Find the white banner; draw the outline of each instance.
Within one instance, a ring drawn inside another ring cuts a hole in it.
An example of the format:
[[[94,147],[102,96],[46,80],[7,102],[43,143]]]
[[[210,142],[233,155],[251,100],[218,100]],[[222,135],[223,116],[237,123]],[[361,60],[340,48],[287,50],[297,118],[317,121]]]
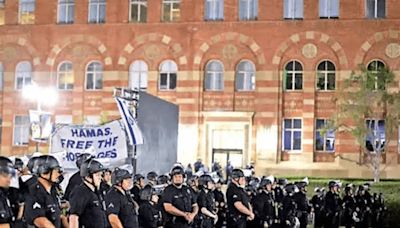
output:
[[[125,163],[125,159],[127,158],[127,143],[125,133],[121,126],[121,122],[117,120],[100,126],[67,125],[55,130],[51,138],[50,153],[53,155],[59,154],[59,152],[64,151],[65,153],[62,165],[64,169],[76,169],[76,157],[80,154],[89,152],[102,161],[110,161],[108,162],[103,162],[106,167],[110,166],[115,167]]]

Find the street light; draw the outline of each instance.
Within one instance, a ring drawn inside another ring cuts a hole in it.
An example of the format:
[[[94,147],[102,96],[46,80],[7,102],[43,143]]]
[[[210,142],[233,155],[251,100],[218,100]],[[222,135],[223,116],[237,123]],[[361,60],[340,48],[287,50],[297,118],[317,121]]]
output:
[[[50,136],[52,131],[51,120],[51,113],[42,111],[42,106],[52,106],[56,104],[58,100],[58,93],[54,88],[50,87],[39,87],[37,84],[33,83],[24,87],[22,91],[22,96],[27,100],[32,102],[36,102],[37,108],[36,110],[29,110],[29,114],[31,126],[31,139],[36,142],[36,152],[39,148],[39,142],[46,142]]]

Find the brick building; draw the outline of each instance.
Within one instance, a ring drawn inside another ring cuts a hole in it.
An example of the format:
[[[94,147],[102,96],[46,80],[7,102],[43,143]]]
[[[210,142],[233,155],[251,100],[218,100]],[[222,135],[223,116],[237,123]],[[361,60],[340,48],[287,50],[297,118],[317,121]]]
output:
[[[372,176],[369,170],[348,160],[360,161],[359,147],[350,135],[335,133],[320,137],[318,129],[337,110],[331,99],[341,82],[361,63],[375,67],[383,64],[390,67],[400,77],[400,1],[393,0],[250,0],[38,0],[0,0],[0,68],[2,79],[0,98],[0,114],[2,122],[1,155],[28,154],[35,146],[29,142],[28,110],[36,105],[23,99],[20,88],[32,82],[58,88],[59,98],[58,106],[44,109],[53,112],[55,122],[64,123],[98,122],[101,116],[111,119],[120,117],[111,94],[115,86],[134,86],[180,106],[178,159],[185,164],[201,157],[208,166],[213,161],[230,161],[239,166],[255,161],[257,169],[261,173],[271,172],[291,175]],[[392,140],[385,160],[389,163],[382,177],[399,178],[398,138]]]

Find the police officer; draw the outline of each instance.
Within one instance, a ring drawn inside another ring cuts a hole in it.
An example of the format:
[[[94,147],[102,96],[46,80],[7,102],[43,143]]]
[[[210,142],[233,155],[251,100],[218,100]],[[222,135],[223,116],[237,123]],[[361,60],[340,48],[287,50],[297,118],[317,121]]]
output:
[[[76,159],[76,165],[78,169],[78,171],[74,174],[72,175],[66,188],[64,196],[66,200],[69,200],[70,196],[71,193],[74,188],[78,186],[82,183],[82,179],[80,175],[80,168],[82,163],[91,157],[92,156],[88,153],[83,153],[85,154],[80,154]]]
[[[271,179],[267,178],[264,177],[261,181],[259,185],[260,190],[254,198],[253,197],[252,203],[254,210],[255,218],[254,227],[264,228],[265,227],[271,227],[274,221],[274,202],[272,190],[272,184]]]
[[[339,185],[336,181],[331,181],[328,183],[329,189],[329,190],[326,194],[325,198],[325,202],[324,206],[326,214],[325,227],[330,228],[338,228],[339,226],[339,215],[341,208],[341,202],[340,197],[338,193]]]
[[[221,189],[222,189],[222,179],[218,179],[218,180],[215,185],[215,189],[213,192],[216,203],[218,219],[216,224],[215,225],[216,228],[222,228],[223,225],[226,220],[226,203],[224,194]]]
[[[281,227],[290,228],[296,227],[300,226],[298,218],[296,216],[296,204],[294,200],[293,199],[294,194],[299,191],[297,186],[291,183],[286,185],[284,189],[285,193],[282,203],[281,222]]]
[[[170,175],[172,179],[172,183],[168,186],[165,189],[162,196],[163,200],[163,204],[165,211],[166,215],[165,228],[188,228],[193,221],[198,212],[198,206],[191,191],[187,186],[183,185],[184,181],[184,168],[180,165],[176,165],[171,169]]]
[[[102,164],[94,159],[88,159],[81,164],[80,171],[80,175],[83,179],[83,183],[81,184],[72,191],[70,198],[70,202],[71,206],[70,211],[70,227],[73,228],[83,227],[86,228],[103,228],[107,227],[107,221],[105,209],[105,204],[99,191],[100,184],[102,179],[102,174],[105,169]]]
[[[62,170],[57,160],[53,156],[43,155],[37,159],[36,167],[34,169],[38,178],[37,184],[30,186],[29,195],[26,201],[25,210],[25,216],[28,224],[37,227],[53,227],[58,228],[63,226],[68,228],[68,223],[66,217],[61,215],[60,203],[57,197],[56,186],[60,180],[59,178],[62,174]]]
[[[108,219],[110,223],[113,228],[138,228],[138,221],[137,212],[138,208],[135,208],[134,200],[131,196],[130,191],[133,185],[132,180],[132,176],[128,170],[116,168],[112,174],[111,181],[113,185],[112,187],[105,197],[107,210]]]
[[[296,184],[299,190],[299,191],[294,194],[293,198],[297,206],[296,208],[297,214],[300,224],[300,228],[306,228],[308,223],[308,215],[311,211],[311,207],[308,200],[306,193],[306,187],[308,184],[308,179],[304,178],[306,179]]]
[[[147,185],[141,190],[140,195],[140,199],[142,203],[141,204],[139,210],[139,227],[142,228],[156,228],[162,225],[162,220],[161,213],[158,208],[158,200],[159,198],[155,191],[150,185]]]
[[[148,173],[146,177],[148,181],[148,185],[149,183],[152,187],[153,186],[157,185],[157,180],[158,174],[154,171],[152,171]]]
[[[245,182],[245,177],[243,171],[239,169],[233,169],[231,175],[232,180],[228,187],[226,195],[228,208],[227,223],[228,227],[235,228],[246,228],[246,220],[254,220],[255,216],[253,212],[250,204],[250,200],[246,194],[244,190]]]
[[[316,228],[320,228],[324,226],[325,213],[324,206],[324,189],[318,188],[317,188],[314,190],[315,194],[312,198],[310,202],[312,205],[314,212],[315,218],[314,227]]]
[[[15,175],[15,171],[12,164],[11,160],[5,157],[0,157],[0,227],[11,227],[11,225],[15,218],[12,211],[11,207],[10,202],[7,195],[7,190],[10,186],[12,176]]]
[[[100,191],[103,196],[104,198],[105,196],[111,188],[112,186],[111,175],[112,177],[112,171],[109,169],[105,169],[104,173],[103,171],[102,180],[100,186]]]
[[[136,203],[140,204],[140,190],[144,188],[145,184],[144,180],[145,178],[144,176],[140,174],[136,174],[134,177],[134,185],[130,192],[131,192],[132,195]]]
[[[197,203],[198,201],[199,211],[200,227],[203,228],[210,228],[214,227],[214,225],[218,220],[218,218],[216,210],[215,200],[213,192],[215,185],[214,181],[210,175],[202,175],[199,179],[199,185],[200,191],[199,193]]]
[[[343,198],[343,207],[344,211],[343,216],[344,224],[346,228],[350,228],[354,226],[353,213],[355,212],[356,206],[356,200],[353,194],[353,192],[352,185],[347,185],[345,188],[345,195]]]

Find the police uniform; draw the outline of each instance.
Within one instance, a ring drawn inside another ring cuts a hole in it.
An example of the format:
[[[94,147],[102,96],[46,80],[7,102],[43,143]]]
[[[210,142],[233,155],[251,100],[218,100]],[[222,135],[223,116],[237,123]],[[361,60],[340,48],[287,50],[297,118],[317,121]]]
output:
[[[74,174],[73,174],[69,180],[69,182],[66,188],[64,196],[66,200],[69,200],[72,192],[76,187],[82,184],[82,179],[80,175],[80,173],[79,171]]]
[[[249,209],[250,204],[250,200],[247,195],[244,189],[233,183],[231,183],[228,188],[226,193],[227,199],[228,213],[227,218],[228,216],[227,223],[228,227],[237,228],[247,227],[246,226],[247,215],[243,214],[239,211],[238,211],[234,205],[237,202],[242,202],[242,203],[245,207]]]
[[[178,188],[173,185],[170,185],[165,188],[163,195],[163,202],[173,204],[171,205],[175,207],[181,211],[185,212],[192,213],[193,209],[193,205],[197,203],[196,202],[194,197],[189,187],[182,185],[181,188]],[[172,215],[166,212],[166,219],[165,228],[185,228],[190,227],[187,221],[184,217],[180,217]]]
[[[218,219],[217,223],[215,225],[216,228],[222,228],[223,224],[226,219],[226,204],[225,200],[224,195],[221,190],[215,189],[213,192],[216,203]]]
[[[139,211],[139,227],[142,228],[156,228],[162,225],[161,217],[161,213],[157,208],[158,205],[154,205],[152,204],[148,201],[143,201],[140,206]]]
[[[348,194],[343,197],[343,204],[344,208],[343,221],[346,228],[350,228],[354,226],[353,213],[355,212],[356,206],[356,201],[353,195]]]
[[[15,219],[11,206],[10,201],[7,196],[7,190],[3,188],[0,188],[0,225],[3,224],[11,224],[14,220]]]
[[[314,226],[315,228],[319,228],[323,226],[324,224],[325,215],[324,204],[324,199],[323,195],[318,195],[318,194],[313,196],[310,202],[311,203],[314,210],[315,218]]]
[[[281,223],[282,227],[294,227],[296,223],[296,204],[292,197],[293,196],[287,195],[283,198],[282,204]]]
[[[30,187],[29,191],[29,195],[26,201],[25,210],[25,217],[29,225],[34,225],[34,219],[41,217],[45,217],[57,228],[62,227],[61,220],[61,212],[59,202],[57,196],[56,189],[52,186],[50,193],[46,191],[44,187],[38,181],[36,184]]]
[[[340,204],[340,198],[338,194],[331,191],[327,191],[325,198],[325,203],[324,207],[326,211],[326,220],[325,227],[335,228],[339,227],[339,215],[341,202]]]
[[[103,197],[105,197],[110,190],[111,188],[111,186],[107,183],[103,181],[100,183],[100,187],[99,190]]]
[[[107,207],[106,211],[108,216],[112,214],[117,215],[123,226],[127,228],[138,228],[138,220],[133,200],[130,194],[123,194],[121,191],[114,187],[113,186],[106,196],[106,207]]]
[[[300,228],[306,228],[308,223],[308,213],[309,213],[311,208],[310,207],[306,194],[302,191],[301,191],[294,194],[293,198],[297,206],[296,208],[297,214],[300,224]]]
[[[211,191],[206,192],[205,190],[201,190],[198,196],[198,200],[197,200],[199,208],[199,218],[201,222],[200,223],[200,227],[205,228],[212,228],[214,224],[214,219],[209,217],[208,216],[201,213],[201,208],[205,208],[210,212],[215,213],[216,209],[215,200],[213,192]]]
[[[84,183],[81,184],[72,191],[70,198],[70,214],[73,214],[79,216],[79,226],[86,228],[103,228],[107,227],[107,220],[102,198],[100,194],[93,191]]]
[[[134,200],[139,204],[141,203],[140,200],[140,190],[141,190],[139,186],[138,185],[134,185],[132,189],[130,191]]]
[[[255,216],[254,227],[258,227],[263,228],[266,223],[269,227],[273,224],[274,216],[274,202],[273,198],[272,193],[263,190],[263,191],[259,192],[252,200],[252,203]]]

